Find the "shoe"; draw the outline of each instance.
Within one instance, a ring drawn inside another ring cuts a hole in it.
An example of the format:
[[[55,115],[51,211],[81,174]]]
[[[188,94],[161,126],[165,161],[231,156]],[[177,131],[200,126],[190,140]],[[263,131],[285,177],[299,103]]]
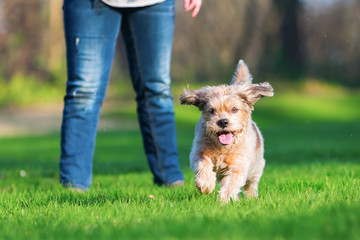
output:
[[[86,193],[86,191],[82,189],[78,188],[68,188],[68,190],[72,191],[70,192],[79,193]]]
[[[87,188],[79,184],[75,184],[74,186],[74,184],[66,183],[62,183],[62,186],[67,189],[73,192],[81,193],[85,193],[89,191],[89,188]]]
[[[183,187],[185,183],[184,180],[178,180],[172,183],[167,185],[167,187],[172,188],[179,187]]]

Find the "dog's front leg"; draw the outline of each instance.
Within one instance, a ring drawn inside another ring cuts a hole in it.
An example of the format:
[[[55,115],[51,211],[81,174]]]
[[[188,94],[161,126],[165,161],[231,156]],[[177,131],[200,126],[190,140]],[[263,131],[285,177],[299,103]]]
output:
[[[201,193],[202,194],[210,194],[214,190],[216,183],[216,174],[213,170],[214,165],[213,164],[210,158],[206,157],[202,157],[197,160],[193,165],[193,170],[195,174],[195,184],[197,188]]]
[[[246,179],[245,175],[245,171],[242,169],[236,168],[231,166],[224,172],[224,176],[220,182],[219,199],[221,202],[226,203],[232,200],[236,201],[238,198],[241,191],[240,188],[245,185]]]

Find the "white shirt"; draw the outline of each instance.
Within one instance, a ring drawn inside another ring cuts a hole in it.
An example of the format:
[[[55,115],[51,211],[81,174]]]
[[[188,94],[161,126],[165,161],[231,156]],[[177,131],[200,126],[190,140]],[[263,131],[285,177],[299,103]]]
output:
[[[111,6],[116,7],[140,7],[152,5],[158,3],[166,1],[164,0],[101,0],[105,3]]]

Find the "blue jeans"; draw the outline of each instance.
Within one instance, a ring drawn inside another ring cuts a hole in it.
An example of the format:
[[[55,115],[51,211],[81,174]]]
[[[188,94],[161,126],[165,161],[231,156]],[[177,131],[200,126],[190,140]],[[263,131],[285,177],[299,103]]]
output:
[[[78,188],[86,190],[90,187],[92,180],[92,166],[98,120],[102,104],[105,97],[118,34],[121,30],[125,44],[133,87],[136,92],[138,118],[143,139],[143,144],[148,162],[154,177],[154,183],[160,185],[167,185],[179,180],[183,180],[183,175],[179,168],[172,95],[170,87],[170,68],[174,21],[174,0],[169,0],[162,3],[146,7],[136,8],[112,8],[98,0],[65,0],[63,5],[65,34],[67,50],[67,66],[68,70],[66,95],[64,99],[64,108],[61,135],[60,181],[65,186]]]

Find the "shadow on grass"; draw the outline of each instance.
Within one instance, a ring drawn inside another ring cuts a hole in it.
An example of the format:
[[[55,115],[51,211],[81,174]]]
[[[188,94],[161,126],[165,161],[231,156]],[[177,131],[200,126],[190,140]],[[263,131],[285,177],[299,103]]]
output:
[[[281,114],[264,110],[255,113],[254,117],[260,128],[265,138],[265,157],[269,165],[286,164],[307,164],[317,162],[323,163],[328,162],[359,162],[360,150],[358,146],[360,139],[360,122],[333,122],[297,120],[289,118]],[[45,136],[5,138],[0,139],[0,177],[18,175],[20,170],[24,170],[35,176],[57,176],[59,171],[58,167],[60,148],[58,133]],[[96,150],[94,161],[94,174],[115,175],[132,172],[150,172],[142,146],[141,135],[138,130],[123,130],[125,131],[103,132],[98,133]],[[189,168],[188,158],[194,134],[195,121],[177,121],[179,157],[181,166],[185,169]]]

